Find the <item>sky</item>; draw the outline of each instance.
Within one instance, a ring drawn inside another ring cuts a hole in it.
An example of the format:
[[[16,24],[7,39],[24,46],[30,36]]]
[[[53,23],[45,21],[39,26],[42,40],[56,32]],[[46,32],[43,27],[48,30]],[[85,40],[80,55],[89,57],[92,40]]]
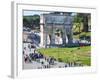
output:
[[[38,14],[39,15],[45,13],[49,13],[51,12],[41,11],[32,11],[26,10],[24,11],[23,12],[23,16],[26,16]]]
[[[23,16],[27,16],[34,15],[38,14],[39,15],[46,13],[51,13],[48,11],[40,11],[28,10],[24,10],[23,12]],[[77,14],[76,12],[73,12],[72,15],[73,16]]]

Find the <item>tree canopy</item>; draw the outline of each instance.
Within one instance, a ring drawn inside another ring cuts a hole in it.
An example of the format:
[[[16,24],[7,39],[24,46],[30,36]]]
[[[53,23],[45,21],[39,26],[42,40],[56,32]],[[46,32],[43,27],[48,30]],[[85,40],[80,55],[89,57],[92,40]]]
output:
[[[32,16],[23,16],[23,26],[25,27],[32,28],[39,27],[40,21],[40,16],[38,15],[34,15]]]

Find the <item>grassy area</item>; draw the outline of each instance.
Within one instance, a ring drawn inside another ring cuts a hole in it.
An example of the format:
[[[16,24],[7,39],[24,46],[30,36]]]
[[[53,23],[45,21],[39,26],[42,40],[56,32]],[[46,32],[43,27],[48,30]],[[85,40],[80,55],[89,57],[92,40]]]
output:
[[[90,66],[91,62],[90,64],[91,60],[91,56],[90,52],[91,50],[90,46],[84,46],[86,47],[81,47],[67,48],[48,48],[46,49],[42,48],[37,50],[46,56],[50,56],[56,58],[58,60],[60,57],[61,61],[66,62],[80,62],[84,65],[86,65]]]

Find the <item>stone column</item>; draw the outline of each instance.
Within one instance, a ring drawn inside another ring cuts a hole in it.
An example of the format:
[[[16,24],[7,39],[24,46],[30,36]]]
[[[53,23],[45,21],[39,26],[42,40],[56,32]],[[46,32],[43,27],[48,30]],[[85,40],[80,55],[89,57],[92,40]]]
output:
[[[64,24],[63,29],[63,34],[62,41],[63,39],[63,44],[66,45],[66,28]]]
[[[68,39],[68,44],[72,44],[73,42],[73,36],[72,25],[70,25],[69,28]]]
[[[51,31],[52,29],[51,36],[51,40],[50,44],[53,45],[55,44],[55,36],[54,29],[54,25],[53,23],[51,27],[52,27]]]
[[[45,32],[44,30],[44,37],[43,35],[44,39],[44,45],[46,49],[47,47],[47,40],[48,32],[47,23],[45,23],[44,28]]]

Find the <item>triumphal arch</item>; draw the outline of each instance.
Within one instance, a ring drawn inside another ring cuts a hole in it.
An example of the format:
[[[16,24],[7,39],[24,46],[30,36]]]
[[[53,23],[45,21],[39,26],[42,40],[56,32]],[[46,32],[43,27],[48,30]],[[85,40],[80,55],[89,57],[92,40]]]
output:
[[[73,23],[73,17],[71,15],[61,14],[41,14],[40,19],[40,36],[41,38],[40,43],[40,47],[48,48],[47,47],[62,45],[63,46],[67,44],[72,44],[73,40],[73,33],[72,29]]]

